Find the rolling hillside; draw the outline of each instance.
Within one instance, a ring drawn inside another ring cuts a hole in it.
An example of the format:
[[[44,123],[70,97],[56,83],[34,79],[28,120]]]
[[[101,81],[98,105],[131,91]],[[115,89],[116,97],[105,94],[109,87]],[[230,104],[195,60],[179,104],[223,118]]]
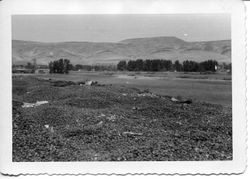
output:
[[[200,42],[189,42],[173,37],[152,37],[150,38],[143,38],[127,39],[116,43],[80,42],[71,42],[49,43],[14,40],[12,42],[12,56],[13,64],[25,64],[35,58],[38,64],[48,64],[49,61],[61,58],[69,58],[73,64],[95,64],[99,63],[103,64],[112,63],[116,64],[119,60],[124,60],[141,58],[145,59],[147,58],[152,59],[156,58],[176,60],[189,60],[202,61],[212,59],[222,62],[231,62],[231,40]]]

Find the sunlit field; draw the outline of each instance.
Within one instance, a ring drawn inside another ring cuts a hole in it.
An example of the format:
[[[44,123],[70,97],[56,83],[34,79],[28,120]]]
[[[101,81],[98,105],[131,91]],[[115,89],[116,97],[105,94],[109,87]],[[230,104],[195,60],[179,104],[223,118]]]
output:
[[[35,76],[45,79],[63,80],[70,81],[78,81],[93,80],[97,81],[101,84],[106,84],[119,85],[138,88],[143,90],[148,89],[152,92],[162,95],[173,96],[180,96],[190,98],[196,101],[200,101],[224,105],[231,105],[232,99],[232,92],[231,75],[225,73],[209,74],[192,73],[174,72],[156,72],[158,73],[150,72],[71,72],[67,75],[58,74],[36,75]]]

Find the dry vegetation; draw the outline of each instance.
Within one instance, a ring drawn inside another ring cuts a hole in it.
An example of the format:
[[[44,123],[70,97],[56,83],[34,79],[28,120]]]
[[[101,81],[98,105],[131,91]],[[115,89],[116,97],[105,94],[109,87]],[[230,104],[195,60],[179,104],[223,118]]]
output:
[[[232,111],[230,107],[202,102],[194,102],[191,104],[182,104],[171,101],[169,96],[157,95],[147,91],[120,85],[114,85],[86,86],[79,83],[66,81],[57,82],[53,80],[47,80],[31,76],[13,76],[13,161],[130,161],[134,160],[139,161],[154,161],[203,160],[232,160]],[[48,103],[38,106],[27,108],[22,108],[23,102],[34,103],[38,101],[48,101]]]

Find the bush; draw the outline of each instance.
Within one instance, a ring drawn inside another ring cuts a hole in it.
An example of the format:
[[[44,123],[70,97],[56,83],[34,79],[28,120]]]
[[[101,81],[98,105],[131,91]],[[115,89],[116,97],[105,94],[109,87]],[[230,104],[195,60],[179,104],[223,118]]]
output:
[[[70,65],[70,60],[66,59],[60,59],[49,63],[50,74],[51,73],[57,73],[64,74],[68,74],[69,71],[72,67],[71,63]]]

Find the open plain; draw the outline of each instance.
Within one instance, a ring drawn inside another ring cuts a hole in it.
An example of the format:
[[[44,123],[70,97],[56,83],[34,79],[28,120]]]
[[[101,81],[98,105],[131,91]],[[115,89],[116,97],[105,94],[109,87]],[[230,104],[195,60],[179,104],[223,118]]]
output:
[[[67,75],[57,74],[43,74],[13,75],[13,161],[171,161],[214,160],[232,160],[232,93],[231,76],[227,74],[209,74],[162,72],[153,73],[135,72],[85,72],[71,72]],[[96,85],[87,85],[86,81],[97,81]],[[189,103],[185,103],[183,99],[188,99]]]

